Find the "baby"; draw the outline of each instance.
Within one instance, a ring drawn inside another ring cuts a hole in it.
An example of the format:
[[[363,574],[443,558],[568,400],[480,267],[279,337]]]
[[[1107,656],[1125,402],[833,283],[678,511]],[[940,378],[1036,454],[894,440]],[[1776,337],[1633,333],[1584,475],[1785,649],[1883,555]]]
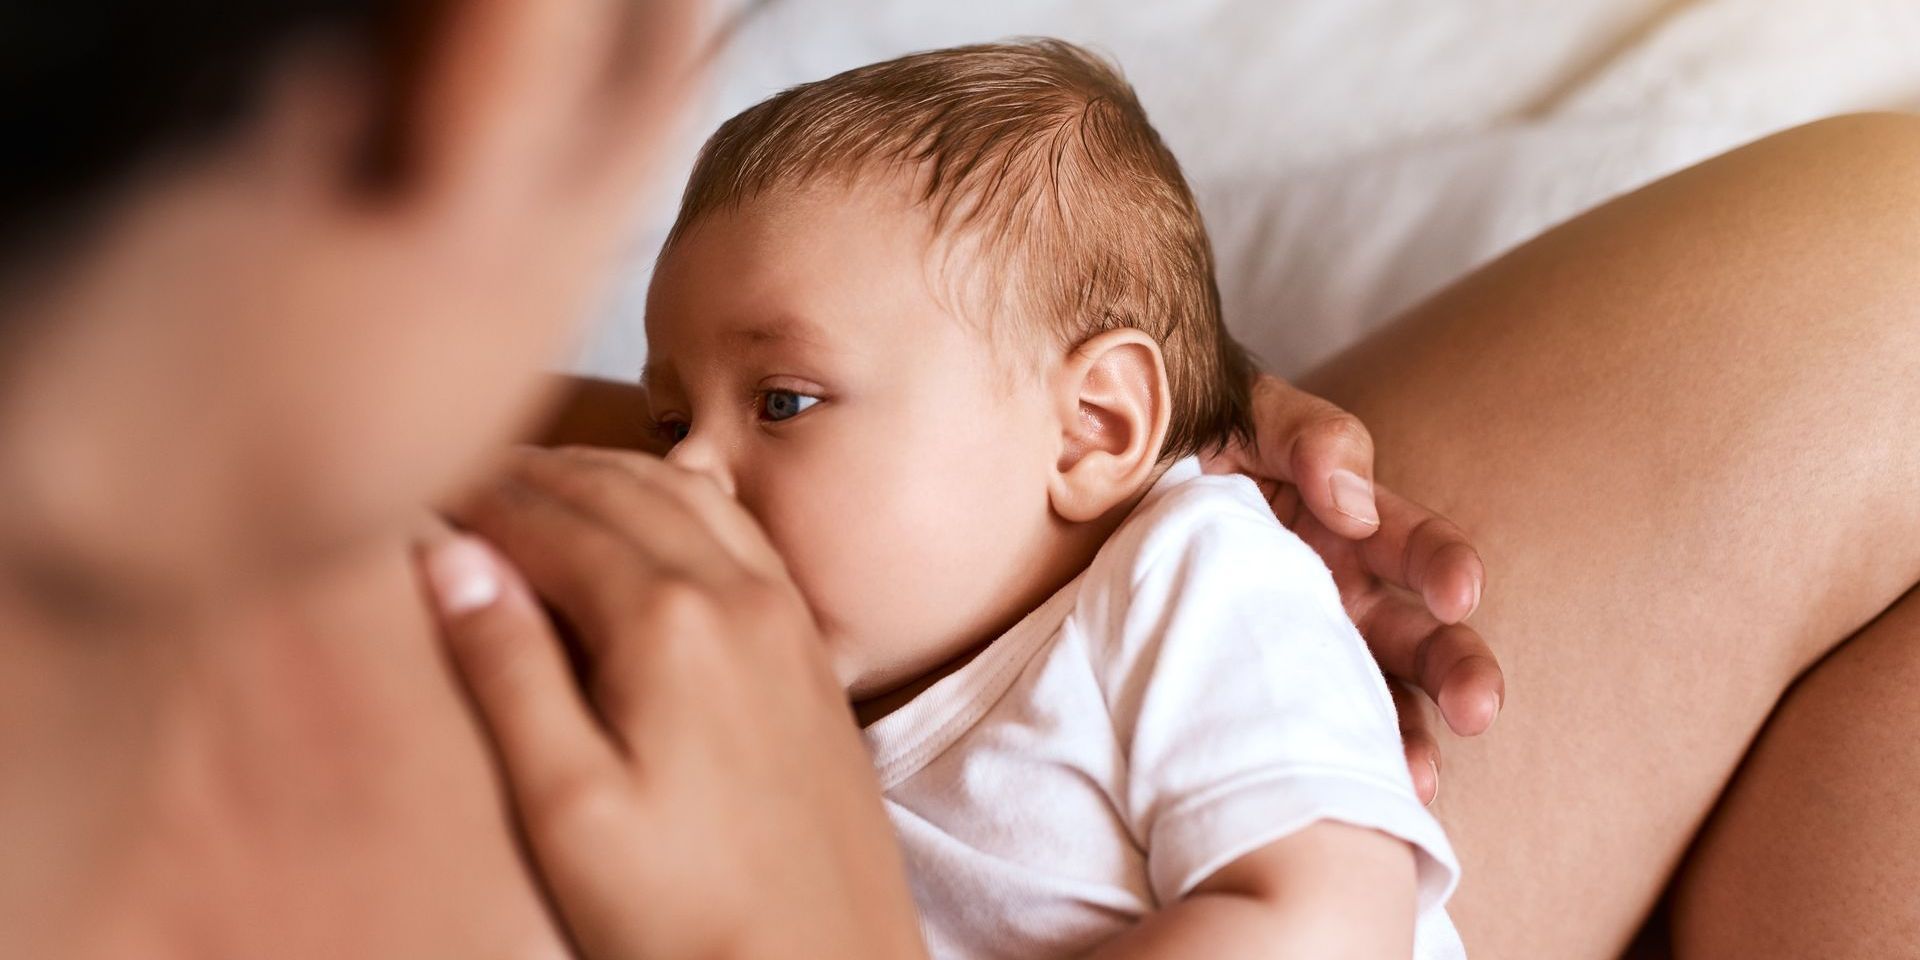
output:
[[[710,475],[763,523],[810,604],[861,721],[908,865],[928,944],[937,957],[1461,956],[1443,906],[1458,872],[1443,832],[1414,796],[1386,687],[1316,554],[1279,524],[1248,479],[1203,475],[1197,457],[1248,434],[1251,364],[1223,328],[1208,239],[1182,173],[1125,83],[1108,64],[1067,43],[1044,41],[947,49],[869,66],[781,93],[728,121],[704,147],[649,292],[646,389],[672,462]]]

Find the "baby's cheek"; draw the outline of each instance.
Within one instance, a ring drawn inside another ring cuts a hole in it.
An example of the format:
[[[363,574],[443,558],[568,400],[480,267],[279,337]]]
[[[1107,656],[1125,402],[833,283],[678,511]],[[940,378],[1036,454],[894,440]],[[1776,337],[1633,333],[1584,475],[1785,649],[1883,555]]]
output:
[[[861,539],[863,522],[856,514],[835,522],[832,511],[822,510],[795,517],[783,526],[774,539],[822,631],[834,671],[844,689],[860,687],[887,663],[887,651],[875,645],[877,605],[888,589],[868,566],[870,546]]]
[[[846,627],[850,617],[857,619],[862,582],[870,577],[865,564],[874,547],[869,519],[838,491],[818,486],[787,485],[768,494],[754,511],[821,624],[829,632]]]
[[[902,661],[916,659],[915,646],[941,636],[939,621],[952,599],[940,596],[950,577],[942,575],[941,551],[955,531],[945,527],[922,495],[939,484],[936,476],[893,478],[855,475],[856,471],[844,469],[834,483],[789,486],[769,493],[761,518],[822,628],[842,682],[895,672]]]

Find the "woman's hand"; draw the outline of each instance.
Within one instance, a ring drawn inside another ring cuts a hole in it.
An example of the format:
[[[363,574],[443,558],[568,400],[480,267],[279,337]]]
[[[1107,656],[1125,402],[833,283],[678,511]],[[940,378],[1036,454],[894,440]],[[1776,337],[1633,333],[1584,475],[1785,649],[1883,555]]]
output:
[[[1504,678],[1489,646],[1464,620],[1477,608],[1485,583],[1484,565],[1461,531],[1447,520],[1372,483],[1373,443],[1363,424],[1349,414],[1274,377],[1263,375],[1254,387],[1255,445],[1232,445],[1208,463],[1210,472],[1242,472],[1258,480],[1277,517],[1310,544],[1329,565],[1347,608],[1388,677],[1395,696],[1410,769],[1422,801],[1430,802],[1437,791],[1439,752],[1424,715],[1405,685],[1414,684],[1432,699],[1451,730],[1465,737],[1480,734],[1491,726],[1504,698]]]
[[[762,957],[902,958],[924,956],[904,873],[864,750],[809,613],[775,553],[747,514],[709,482],[642,454],[581,450],[517,451],[504,479],[469,498],[452,516],[473,535],[451,536],[423,548],[423,561],[454,661],[497,752],[531,854],[573,942],[589,958]],[[571,634],[580,680],[543,601]]]

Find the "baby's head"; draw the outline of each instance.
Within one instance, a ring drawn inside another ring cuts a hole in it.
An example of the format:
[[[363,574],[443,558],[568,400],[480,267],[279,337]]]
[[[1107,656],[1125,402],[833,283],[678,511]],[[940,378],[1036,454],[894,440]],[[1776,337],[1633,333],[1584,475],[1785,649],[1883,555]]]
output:
[[[658,425],[676,441],[668,459],[713,476],[763,523],[816,612],[842,679],[856,699],[890,690],[1004,630],[1075,575],[1167,463],[1246,434],[1251,365],[1223,328],[1209,242],[1188,186],[1127,85],[1111,67],[1072,45],[1046,41],[946,49],[873,65],[783,92],[728,121],[705,146],[655,274],[647,309],[649,399]]]

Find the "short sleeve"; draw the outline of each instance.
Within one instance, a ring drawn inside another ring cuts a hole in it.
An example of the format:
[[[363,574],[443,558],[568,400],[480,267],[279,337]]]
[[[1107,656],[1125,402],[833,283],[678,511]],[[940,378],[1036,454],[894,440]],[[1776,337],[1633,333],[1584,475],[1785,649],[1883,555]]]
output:
[[[1251,484],[1241,478],[1204,478],[1180,485],[1153,509],[1146,534],[1082,596],[1089,604],[1089,645],[1128,769],[1122,800],[1134,838],[1146,849],[1151,886],[1160,904],[1170,903],[1234,860],[1321,819],[1372,828],[1403,839],[1417,850],[1421,911],[1445,902],[1459,870],[1441,828],[1414,795],[1385,681],[1339,601],[1330,573],[1308,546],[1274,521]]]

